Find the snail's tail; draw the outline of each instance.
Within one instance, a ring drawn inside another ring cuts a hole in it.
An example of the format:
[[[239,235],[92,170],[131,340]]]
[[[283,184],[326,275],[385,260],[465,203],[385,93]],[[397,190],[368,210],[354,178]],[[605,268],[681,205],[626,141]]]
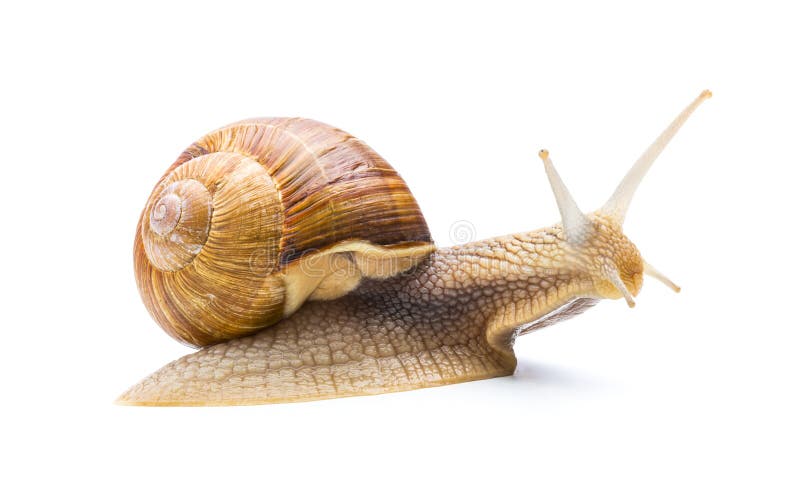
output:
[[[473,321],[436,315],[415,316],[396,309],[389,312],[374,303],[362,300],[357,296],[348,296],[334,301],[309,302],[289,318],[257,334],[208,347],[174,361],[147,377],[120,396],[116,403],[130,405],[175,406],[239,405],[305,401],[402,391],[508,375],[514,372],[515,362],[512,355],[498,353],[485,339],[485,329]]]

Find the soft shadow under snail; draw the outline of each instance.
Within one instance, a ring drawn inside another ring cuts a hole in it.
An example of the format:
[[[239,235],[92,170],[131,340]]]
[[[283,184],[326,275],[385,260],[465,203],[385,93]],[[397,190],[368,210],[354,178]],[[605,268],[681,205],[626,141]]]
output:
[[[636,162],[604,206],[592,213],[582,213],[556,172],[546,150],[540,152],[561,216],[561,223],[546,228],[444,248],[435,248],[421,211],[403,180],[381,157],[362,142],[336,128],[307,119],[267,118],[238,122],[208,134],[184,151],[155,187],[139,220],[134,247],[134,265],[140,294],[151,315],[174,339],[202,349],[168,364],[125,392],[117,402],[136,405],[234,405],[302,401],[408,390],[513,374],[517,362],[512,347],[516,337],[581,313],[601,299],[624,298],[632,308],[646,273],[678,292],[679,288],[645,261],[621,228],[634,192],[652,163],[697,106],[712,94],[705,90],[681,113]]]

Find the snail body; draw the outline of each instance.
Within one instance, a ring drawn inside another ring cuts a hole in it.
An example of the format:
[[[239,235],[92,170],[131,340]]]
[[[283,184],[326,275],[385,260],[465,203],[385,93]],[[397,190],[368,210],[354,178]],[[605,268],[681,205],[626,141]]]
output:
[[[119,403],[143,405],[228,405],[302,401],[407,390],[513,374],[516,364],[513,347],[516,337],[583,312],[601,299],[625,298],[632,307],[646,273],[678,291],[678,287],[641,258],[640,253],[622,231],[625,214],[636,187],[653,161],[695,108],[711,94],[707,90],[688,106],[639,159],[603,208],[583,215],[560,179],[546,151],[540,153],[561,213],[561,223],[548,228],[436,249],[414,199],[398,175],[372,150],[343,132],[313,121],[276,119],[244,121],[211,134],[188,149],[168,171],[151,196],[140,220],[134,252],[137,281],[145,304],[162,327],[183,342],[203,348],[163,367],[120,396]],[[234,177],[237,190],[226,193]],[[301,193],[300,183],[313,185]],[[234,207],[245,213],[233,218]],[[216,226],[230,228],[221,235]]]

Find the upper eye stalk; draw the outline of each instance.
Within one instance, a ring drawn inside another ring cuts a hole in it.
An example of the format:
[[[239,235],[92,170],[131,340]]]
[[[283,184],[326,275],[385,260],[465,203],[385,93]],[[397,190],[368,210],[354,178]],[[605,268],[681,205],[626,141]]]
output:
[[[609,220],[621,230],[627,212],[635,192],[645,175],[662,151],[698,106],[713,94],[708,90],[704,90],[694,101],[685,108],[643,153],[624,177],[606,203],[593,214]],[[593,231],[593,220],[581,211],[553,165],[548,151],[543,149],[538,154],[542,160],[560,212],[565,238],[569,244],[579,248],[587,243]],[[630,307],[634,306],[633,294],[623,281],[618,268],[605,266],[605,280],[612,284],[626,300]],[[678,293],[680,288],[646,261],[642,260],[643,273],[660,281]],[[638,292],[638,287],[633,292]]]

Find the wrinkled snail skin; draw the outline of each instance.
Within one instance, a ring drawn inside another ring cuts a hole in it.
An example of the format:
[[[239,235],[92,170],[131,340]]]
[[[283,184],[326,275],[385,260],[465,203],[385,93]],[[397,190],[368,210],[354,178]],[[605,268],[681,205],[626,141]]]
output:
[[[438,250],[409,272],[389,279],[365,281],[356,291],[337,300],[308,302],[290,317],[252,337],[240,338],[212,346],[173,362],[123,395],[120,402],[139,404],[240,404],[300,401],[405,390],[512,374],[516,363],[511,346],[518,327],[567,304],[572,299],[597,297],[589,279],[566,266],[558,227]]]
[[[516,363],[513,347],[516,337],[584,312],[600,299],[625,299],[631,307],[642,286],[644,274],[656,278],[677,291],[678,287],[644,260],[634,244],[621,232],[625,214],[636,187],[648,168],[690,114],[710,93],[705,91],[686,109],[639,159],[606,204],[593,213],[583,214],[557,174],[546,151],[540,152],[563,222],[548,228],[445,248],[409,248],[370,256],[358,241],[341,244],[335,254],[308,263],[344,261],[336,270],[326,272],[325,280],[351,286],[342,294],[324,291],[293,307],[285,317],[257,333],[210,345],[168,364],[128,390],[117,401],[126,405],[239,405],[303,401],[409,390],[514,374]],[[290,267],[281,272],[297,287],[306,288],[308,282]],[[156,211],[155,227],[172,222],[167,211]],[[388,274],[383,270],[387,264],[393,266]]]

